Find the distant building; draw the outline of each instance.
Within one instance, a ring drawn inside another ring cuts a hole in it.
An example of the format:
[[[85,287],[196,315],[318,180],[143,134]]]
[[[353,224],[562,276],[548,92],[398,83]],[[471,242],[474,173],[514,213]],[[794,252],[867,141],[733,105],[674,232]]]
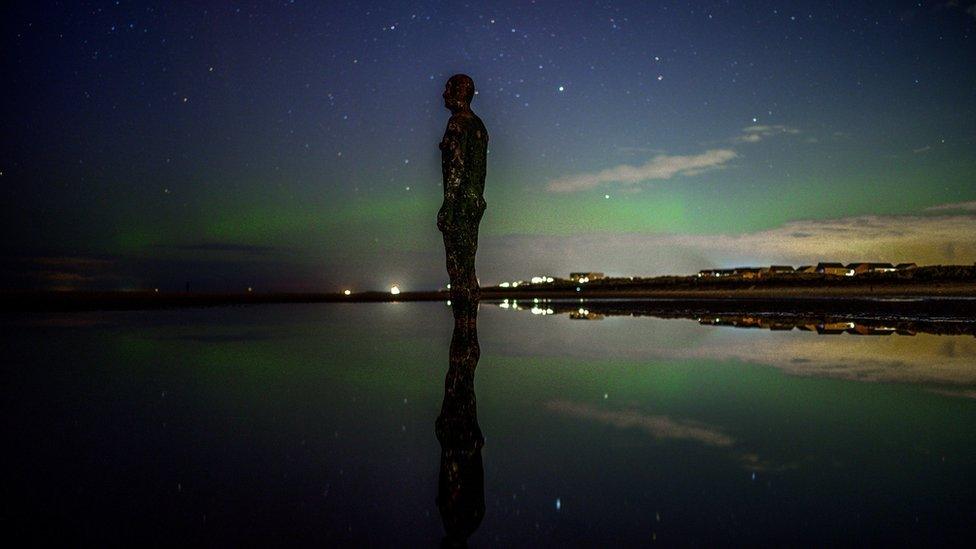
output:
[[[584,283],[605,278],[604,273],[600,272],[574,272],[569,274],[571,281],[578,283]]]
[[[737,327],[742,328],[762,328],[762,319],[746,315],[736,316],[732,318],[732,324]]]
[[[862,262],[860,263],[852,263],[847,265],[847,268],[853,270],[855,274],[860,274],[878,272],[891,272],[895,271],[895,267],[890,263],[874,263]]]
[[[708,270],[700,270],[697,276],[701,278],[726,277],[734,275],[736,271],[735,269],[712,269]]]
[[[729,318],[715,317],[705,317],[703,318],[698,318],[699,323],[704,325],[725,326],[736,326],[734,319]]]
[[[811,265],[799,266],[795,271],[797,273],[809,274],[810,273],[817,273],[817,266]]]
[[[899,271],[913,269],[917,268],[917,264],[913,262],[911,263],[900,263],[895,266],[895,269]]]
[[[742,278],[747,279],[758,278],[762,269],[754,267],[737,267],[734,271],[734,275]]]
[[[817,325],[816,329],[819,334],[826,335],[836,335],[845,333],[848,329],[853,329],[855,325],[853,322],[830,322]]]
[[[869,326],[857,323],[855,323],[855,326],[846,332],[853,335],[889,335],[895,333],[896,329],[892,327],[874,326]]]
[[[853,276],[854,272],[853,270],[840,263],[832,262],[820,262],[816,267],[816,272],[822,274],[833,276]]]
[[[762,268],[759,276],[772,276],[786,274],[791,274],[794,272],[794,268],[792,266],[776,265],[771,265],[773,266]]]

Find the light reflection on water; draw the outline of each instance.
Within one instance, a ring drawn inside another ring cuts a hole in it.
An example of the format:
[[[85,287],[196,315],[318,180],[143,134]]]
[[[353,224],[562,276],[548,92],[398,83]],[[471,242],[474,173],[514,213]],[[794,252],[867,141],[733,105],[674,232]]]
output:
[[[673,319],[612,316],[589,310],[592,305],[582,304],[561,307],[569,319],[589,322],[584,328],[561,322],[554,332],[543,324],[513,333],[533,333],[530,346],[545,354],[556,348],[559,352],[588,357],[619,357],[631,359],[700,358],[722,361],[732,360],[775,367],[795,375],[832,377],[863,381],[920,383],[946,386],[935,390],[950,394],[972,397],[976,388],[976,336],[950,334],[964,329],[970,331],[974,321],[966,321],[967,328],[960,328],[961,322],[913,322],[850,318],[820,319],[798,316],[715,313],[711,315],[691,314]],[[695,330],[686,326],[689,320],[714,329]],[[501,304],[502,309],[520,310],[509,304]],[[574,337],[566,338],[564,332],[572,332]]]
[[[972,535],[976,487],[976,347],[974,337],[925,334],[876,336],[704,326],[697,321],[607,316],[597,323],[482,305],[479,321],[480,357],[476,375],[458,377],[465,337],[451,349],[452,314],[443,304],[343,304],[19,317],[3,319],[6,430],[10,449],[4,457],[8,524],[40,539],[108,542],[439,544],[444,536],[443,502],[473,503],[472,545],[545,545],[665,542],[687,544],[745,543],[958,542]],[[434,421],[447,410],[466,411],[455,415],[457,452],[438,442]],[[449,476],[463,466],[451,456],[476,458],[475,476]],[[445,377],[473,390],[445,395]]]

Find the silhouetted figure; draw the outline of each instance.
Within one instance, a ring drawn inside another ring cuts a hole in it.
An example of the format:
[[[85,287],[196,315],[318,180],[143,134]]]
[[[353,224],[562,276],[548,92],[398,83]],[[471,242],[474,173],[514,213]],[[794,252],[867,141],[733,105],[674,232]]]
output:
[[[445,104],[452,114],[441,142],[444,200],[437,217],[437,224],[444,237],[448,273],[450,278],[452,303],[465,305],[463,313],[468,313],[480,297],[480,290],[475,270],[475,258],[478,240],[478,228],[486,206],[483,195],[486,175],[488,133],[480,118],[471,111],[470,104],[475,92],[473,80],[466,75],[456,74],[448,80],[443,96]]]
[[[474,385],[475,372],[480,355],[475,314],[463,307],[455,310],[456,317],[450,349],[449,365],[441,411],[435,423],[435,432],[441,447],[441,454],[437,504],[446,533],[443,546],[464,546],[468,537],[479,527],[485,512],[484,485],[484,471],[481,452],[485,441],[477,420],[477,407]]]

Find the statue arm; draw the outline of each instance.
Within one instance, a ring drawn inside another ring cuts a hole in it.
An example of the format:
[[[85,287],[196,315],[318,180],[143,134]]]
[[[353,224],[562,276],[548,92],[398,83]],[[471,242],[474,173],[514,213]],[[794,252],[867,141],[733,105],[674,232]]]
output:
[[[457,120],[452,118],[449,122],[441,144],[443,163],[442,167],[443,173],[444,201],[438,213],[438,227],[443,231],[447,225],[451,225],[457,206],[458,201],[461,197],[461,187],[465,171],[464,146],[465,135]]]
[[[452,119],[449,123],[445,136],[445,140],[447,144],[447,154],[448,156],[444,174],[445,186],[445,198],[449,197],[455,199],[459,198],[461,184],[464,178],[465,167],[464,150],[465,133],[456,120]]]

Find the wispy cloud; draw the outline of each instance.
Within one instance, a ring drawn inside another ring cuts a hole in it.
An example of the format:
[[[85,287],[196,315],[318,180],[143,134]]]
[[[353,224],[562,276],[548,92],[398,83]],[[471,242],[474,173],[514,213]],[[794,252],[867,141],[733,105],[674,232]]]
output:
[[[601,171],[567,176],[550,181],[546,188],[551,192],[562,193],[575,192],[594,188],[605,184],[614,183],[630,186],[646,181],[655,180],[664,180],[683,175],[688,176],[723,167],[738,156],[736,152],[730,149],[713,149],[697,155],[658,155],[641,166],[621,165]]]
[[[783,125],[756,125],[747,127],[742,130],[742,134],[733,138],[731,142],[738,143],[753,143],[761,141],[767,138],[779,135],[795,135],[802,132],[798,129]]]
[[[976,201],[970,201],[966,202],[950,203],[933,206],[926,208],[926,211],[937,212],[976,212]]]
[[[972,4],[967,7],[963,8],[958,0],[949,0],[936,6],[937,9],[943,9],[954,10],[958,9],[963,11],[966,14],[976,18],[976,4]]]
[[[548,191],[558,193],[567,193],[587,190],[609,184],[623,185],[624,190],[635,190],[637,184],[645,181],[670,179],[676,176],[694,176],[709,171],[726,167],[729,162],[739,157],[735,150],[728,148],[711,149],[699,154],[689,155],[669,155],[658,151],[634,147],[622,147],[619,151],[628,153],[639,152],[660,152],[642,165],[622,164],[600,171],[569,175],[551,180],[546,187]],[[802,133],[799,129],[784,125],[753,125],[742,129],[742,133],[728,141],[738,144],[759,142],[772,137],[782,135],[796,135]],[[807,142],[816,142],[816,138],[810,137]]]
[[[564,415],[604,423],[622,429],[637,428],[656,438],[690,440],[711,446],[727,447],[734,444],[734,439],[716,428],[698,422],[676,419],[661,415],[648,415],[635,410],[614,411],[600,409],[588,404],[557,400],[546,403],[548,410]]]
[[[637,153],[652,154],[664,154],[667,152],[661,149],[649,147],[625,146],[622,146],[617,148],[617,152],[624,154],[633,154]]]
[[[77,270],[97,268],[106,268],[111,266],[115,261],[103,258],[80,256],[51,256],[49,257],[35,257],[21,258],[24,260],[48,267],[60,269]]]
[[[58,290],[68,290],[81,289],[102,281],[116,281],[118,277],[114,270],[117,265],[114,259],[103,257],[77,256],[9,256],[3,258],[4,267],[0,269],[0,280],[6,287],[25,288],[40,288]]]
[[[225,252],[255,254],[261,255],[281,252],[286,250],[281,247],[218,242],[207,242],[205,243],[174,245],[157,245],[156,248],[167,249],[190,252]]]
[[[604,409],[585,403],[557,400],[544,404],[548,410],[564,416],[597,422],[620,429],[632,429],[641,431],[656,439],[690,441],[713,447],[732,450],[732,457],[749,471],[779,471],[796,468],[798,463],[790,463],[778,464],[762,458],[754,452],[735,451],[736,439],[716,427],[699,422],[685,419],[677,419],[664,415],[650,415],[637,410],[612,410]]]
[[[962,390],[940,389],[933,389],[929,391],[946,396],[961,398],[967,398],[976,400],[976,390]]]

